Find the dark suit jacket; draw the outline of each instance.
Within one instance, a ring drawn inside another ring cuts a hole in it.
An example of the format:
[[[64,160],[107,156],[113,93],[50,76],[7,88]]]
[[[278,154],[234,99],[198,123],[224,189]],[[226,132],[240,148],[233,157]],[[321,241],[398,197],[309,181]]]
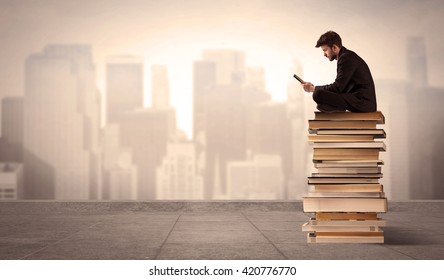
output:
[[[343,47],[342,47],[338,55],[337,70],[337,75],[334,83],[329,85],[317,86],[318,87],[328,91],[344,94],[344,99],[354,108],[358,111],[368,112],[371,111],[376,111],[377,107],[376,100],[375,87],[371,73],[365,61],[354,52]]]

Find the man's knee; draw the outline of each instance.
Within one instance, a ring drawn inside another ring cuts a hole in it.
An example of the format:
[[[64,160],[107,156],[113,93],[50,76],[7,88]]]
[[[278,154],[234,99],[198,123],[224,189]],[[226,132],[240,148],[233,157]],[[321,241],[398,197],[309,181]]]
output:
[[[322,89],[315,89],[315,90],[312,95],[313,100],[317,103],[322,103],[323,97],[324,96],[326,91]]]

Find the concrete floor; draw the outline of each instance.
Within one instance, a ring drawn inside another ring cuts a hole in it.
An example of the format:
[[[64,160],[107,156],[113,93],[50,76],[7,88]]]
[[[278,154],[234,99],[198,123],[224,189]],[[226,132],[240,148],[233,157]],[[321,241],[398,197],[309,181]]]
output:
[[[301,226],[312,214],[302,213],[302,202],[152,202],[61,202],[39,201],[16,201],[14,202],[0,202],[0,259],[30,259],[63,260],[74,259],[78,260],[93,259],[119,260],[168,259],[228,259],[232,260],[247,259],[306,259],[310,260],[327,259],[349,260],[354,259],[444,259],[444,201],[389,202],[389,213],[379,215],[388,221],[388,225],[385,229],[385,244],[306,244],[306,233],[301,231]]]

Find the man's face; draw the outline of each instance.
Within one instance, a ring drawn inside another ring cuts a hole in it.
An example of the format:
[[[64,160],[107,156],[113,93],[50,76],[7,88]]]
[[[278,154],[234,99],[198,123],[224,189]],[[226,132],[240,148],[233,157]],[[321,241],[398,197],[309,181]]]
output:
[[[327,46],[329,45],[322,45],[321,48],[323,50],[324,54],[324,56],[328,58],[331,62],[332,61],[337,58],[337,56],[333,49],[334,47],[335,49],[335,45],[332,47]]]

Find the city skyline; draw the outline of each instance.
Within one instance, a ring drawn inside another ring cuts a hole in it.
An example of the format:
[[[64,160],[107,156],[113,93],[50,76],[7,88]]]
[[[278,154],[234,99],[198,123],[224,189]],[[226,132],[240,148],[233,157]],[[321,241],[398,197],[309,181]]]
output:
[[[63,1],[44,0],[34,3],[0,1],[2,23],[0,30],[5,42],[0,51],[0,81],[2,85],[1,97],[23,95],[24,59],[31,53],[36,52],[49,43],[84,43],[93,45],[93,57],[97,70],[97,85],[103,96],[105,89],[105,68],[107,58],[114,55],[129,54],[142,57],[146,66],[157,64],[167,65],[171,83],[170,105],[177,107],[178,125],[192,138],[192,66],[193,62],[200,59],[204,49],[233,49],[247,52],[246,64],[252,67],[263,67],[265,71],[265,87],[275,101],[284,101],[294,59],[298,59],[304,68],[304,78],[316,84],[330,83],[334,79],[335,63],[329,63],[314,46],[319,35],[331,28],[342,35],[345,47],[358,51],[369,64],[375,79],[407,80],[405,39],[412,36],[422,36],[425,40],[427,51],[428,84],[435,87],[444,87],[442,78],[444,59],[440,52],[444,47],[444,39],[437,27],[444,24],[441,14],[444,9],[443,1],[431,0],[418,2],[394,0],[386,1],[303,1],[283,0],[279,1],[251,0],[240,3],[236,1],[227,1],[222,4],[212,1],[192,0],[185,3],[170,1],[160,3],[151,1],[93,1],[76,1],[76,4]],[[150,67],[145,72],[145,105],[150,105]]]
[[[176,128],[176,111],[165,102],[169,86],[166,67],[157,65],[159,81],[158,92],[159,107],[141,107],[141,99],[123,110],[118,120],[109,119],[104,129],[106,144],[93,147],[99,132],[98,119],[100,107],[106,107],[94,87],[90,47],[85,45],[48,45],[42,52],[30,55],[28,59],[28,96],[25,100],[15,97],[2,100],[2,114],[9,122],[4,126],[10,137],[1,141],[21,143],[18,129],[24,112],[25,146],[25,177],[30,145],[35,146],[29,135],[37,126],[46,129],[52,127],[61,134],[74,135],[68,127],[57,125],[60,114],[67,121],[63,107],[68,106],[68,113],[83,112],[85,121],[83,130],[92,128],[91,120],[96,119],[96,132],[89,132],[77,139],[87,136],[92,138],[82,144],[96,152],[104,151],[104,157],[100,159],[92,154],[95,164],[104,164],[94,170],[103,169],[103,178],[89,179],[100,183],[83,198],[114,199],[167,199],[158,183],[172,181],[165,176],[170,168],[185,170],[191,168],[192,172],[187,171],[180,173],[194,182],[204,181],[203,188],[193,191],[197,195],[188,197],[211,199],[231,199],[232,186],[228,184],[233,178],[227,176],[239,176],[232,182],[242,182],[259,187],[255,182],[234,172],[251,165],[252,156],[259,158],[276,157],[268,163],[280,169],[283,175],[283,188],[277,198],[296,198],[304,195],[304,189],[300,184],[308,168],[305,121],[313,110],[308,108],[314,104],[309,96],[302,94],[300,86],[294,82],[288,89],[288,102],[272,101],[269,94],[261,90],[263,83],[260,79],[246,79],[250,69],[244,63],[244,52],[229,50],[207,50],[213,54],[193,65],[207,70],[196,73],[194,98],[203,98],[203,108],[199,122],[203,122],[203,139],[200,134],[194,142],[188,143],[194,147],[186,153],[190,164],[183,165],[182,152],[166,153],[167,147],[176,141],[187,141],[187,137]],[[396,145],[388,158],[386,194],[398,197],[419,197],[431,198],[442,193],[436,185],[439,174],[435,171],[440,153],[435,145],[428,146],[432,155],[429,162],[422,162],[419,150],[409,151],[408,147],[420,143],[425,132],[416,133],[424,127],[416,125],[406,130],[399,129],[403,126],[388,124],[387,129],[389,135],[394,132],[388,143],[402,142],[402,138],[409,137],[409,141]],[[393,81],[380,81],[383,94],[379,104],[388,118],[403,124],[408,110],[413,110],[423,115],[424,108],[411,108],[410,99],[419,102],[418,92],[423,91],[435,98],[442,98],[441,90],[427,86],[426,51],[423,38],[413,37],[405,43],[414,50],[408,71],[412,77],[409,83]],[[111,73],[120,73],[125,79],[112,78],[114,86],[121,91],[119,98],[126,95],[133,85],[140,85],[142,64],[123,63],[119,56],[119,64],[112,63]],[[421,172],[428,173],[427,188],[410,184],[418,179],[404,176],[409,173],[414,174]],[[440,134],[439,119],[434,118],[433,111],[427,112],[427,120],[411,119],[412,123],[425,121],[438,126],[436,132]],[[58,168],[56,164],[50,169],[43,167],[41,174],[56,176]],[[39,133],[37,137],[46,141],[52,147],[55,143],[51,135]],[[391,181],[411,186],[408,190],[391,187]],[[298,61],[294,61],[294,70],[304,72]],[[406,159],[408,165],[396,163],[400,155]],[[50,96],[57,102],[55,107],[48,102]],[[77,147],[76,140],[70,139],[71,147]],[[177,185],[164,185],[168,189],[177,189]],[[33,154],[31,158],[35,165],[39,160]],[[396,94],[385,95],[396,87]],[[73,150],[69,149],[64,152],[66,158]],[[139,96],[144,89],[136,87]],[[400,105],[393,108],[394,99]],[[244,194],[248,197],[258,197],[253,194]],[[206,77],[214,77],[209,84]],[[237,67],[232,61],[241,61]],[[40,157],[49,157],[40,151]],[[57,97],[57,92],[64,93]],[[45,148],[52,155],[51,149]]]

